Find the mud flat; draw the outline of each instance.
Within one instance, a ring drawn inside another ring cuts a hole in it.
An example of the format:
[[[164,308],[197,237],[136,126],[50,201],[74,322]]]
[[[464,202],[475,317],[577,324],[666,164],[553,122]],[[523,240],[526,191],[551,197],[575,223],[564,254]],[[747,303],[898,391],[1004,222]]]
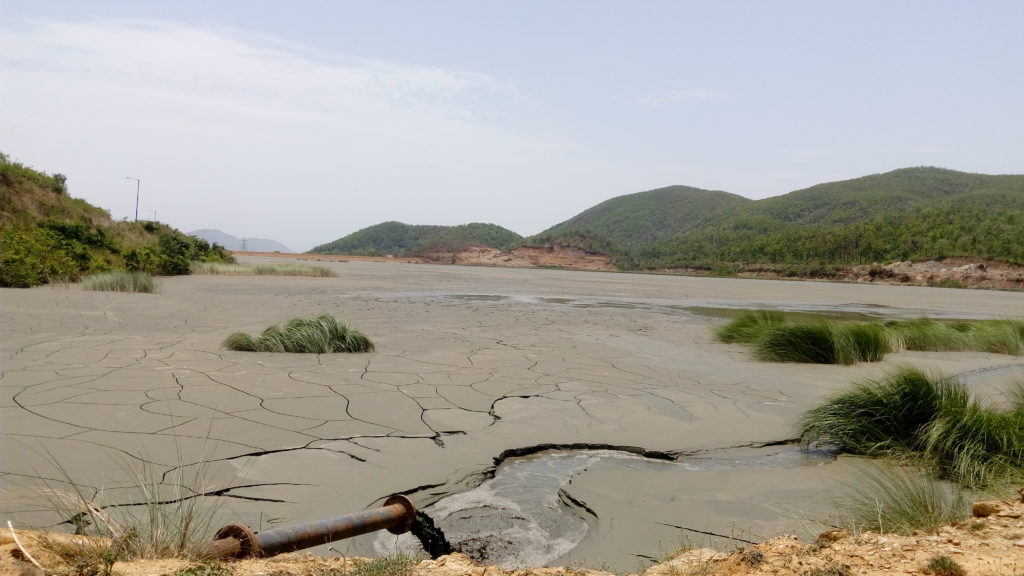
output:
[[[164,480],[170,495],[179,472],[222,507],[216,523],[239,522],[265,528],[359,510],[394,492],[409,492],[421,506],[449,506],[442,499],[484,487],[501,455],[541,458],[521,449],[550,443],[556,461],[585,449],[627,448],[622,457],[601,452],[557,481],[552,507],[585,523],[554,521],[555,530],[578,535],[575,545],[521,563],[583,564],[629,570],[686,542],[721,536],[758,541],[792,529],[800,516],[823,513],[837,481],[862,462],[848,458],[807,460],[778,442],[794,437],[793,422],[802,411],[849,382],[905,364],[968,375],[980,392],[995,394],[1010,378],[1024,376],[1024,358],[988,354],[899,353],[880,363],[841,367],[759,363],[742,347],[717,343],[712,336],[722,310],[755,308],[892,317],[988,318],[1024,315],[1024,293],[890,286],[677,277],[529,269],[449,267],[379,262],[325,262],[338,278],[193,276],[162,279],[159,294],[127,295],[57,287],[3,291],[0,396],[0,484],[3,513],[18,524],[47,528],[63,521],[38,500],[41,485],[67,489],[64,477],[100,492],[102,502],[129,502],[138,497],[127,469],[145,464],[151,477]],[[219,345],[234,330],[256,331],[294,316],[338,313],[374,340],[377,352],[353,355],[294,355],[228,352]],[[366,554],[402,544],[369,536],[334,545],[347,553]]]

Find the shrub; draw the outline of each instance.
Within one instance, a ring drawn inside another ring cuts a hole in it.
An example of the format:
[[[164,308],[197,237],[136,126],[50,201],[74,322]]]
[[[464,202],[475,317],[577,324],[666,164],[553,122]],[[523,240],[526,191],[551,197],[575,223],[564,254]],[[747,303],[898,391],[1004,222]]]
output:
[[[237,332],[229,336],[224,342],[224,346],[231,350],[242,351],[309,353],[360,352],[374,351],[374,345],[365,335],[349,326],[347,322],[329,314],[325,314],[314,318],[294,318],[282,326],[274,325],[267,328],[257,338],[242,332]]]
[[[155,286],[154,279],[148,272],[113,271],[88,276],[82,279],[82,285],[85,290],[143,293],[154,293]]]

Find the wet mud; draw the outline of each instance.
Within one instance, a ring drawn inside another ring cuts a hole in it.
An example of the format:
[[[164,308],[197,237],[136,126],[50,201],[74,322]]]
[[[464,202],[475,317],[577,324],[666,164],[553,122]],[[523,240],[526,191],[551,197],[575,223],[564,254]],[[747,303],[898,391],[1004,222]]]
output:
[[[793,439],[793,424],[801,412],[848,383],[906,364],[943,372],[969,374],[970,385],[991,396],[1024,369],[1022,358],[987,354],[899,353],[880,363],[838,367],[759,363],[745,347],[715,342],[713,331],[723,320],[698,309],[774,308],[793,311],[957,318],[1004,317],[1024,311],[1024,294],[909,287],[657,276],[549,270],[446,267],[411,264],[332,262],[338,278],[189,276],[162,279],[158,294],[100,293],[59,286],[0,291],[0,484],[3,513],[18,525],[49,529],[74,515],[39,500],[42,492],[79,493],[100,507],[141,501],[139,477],[149,478],[161,500],[196,498],[214,508],[213,526],[241,522],[259,530],[348,513],[380,504],[388,494],[412,491],[423,510],[446,497],[471,491],[489,480],[500,462],[533,457],[522,448],[542,446],[572,452],[595,448],[623,450],[652,461],[722,458],[722,449],[768,445]],[[744,534],[778,530],[779,511],[834,483],[851,468],[842,460],[819,466],[687,470],[685,475],[629,466],[593,467],[552,492],[556,507],[584,520],[585,536],[559,559],[636,568],[630,562],[672,550],[685,533]],[[234,331],[256,331],[287,319],[328,312],[344,317],[373,340],[378,350],[370,354],[294,355],[225,351],[220,342]],[[379,548],[374,535],[333,544],[340,553],[366,554]]]

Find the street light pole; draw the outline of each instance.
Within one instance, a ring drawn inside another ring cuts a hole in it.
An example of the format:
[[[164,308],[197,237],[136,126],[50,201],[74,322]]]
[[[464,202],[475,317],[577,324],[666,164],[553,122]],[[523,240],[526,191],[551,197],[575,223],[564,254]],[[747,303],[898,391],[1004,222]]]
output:
[[[137,184],[136,204],[135,209],[135,220],[137,223],[138,219],[139,193],[140,183],[140,179],[134,177],[126,176],[126,179],[135,180]]]

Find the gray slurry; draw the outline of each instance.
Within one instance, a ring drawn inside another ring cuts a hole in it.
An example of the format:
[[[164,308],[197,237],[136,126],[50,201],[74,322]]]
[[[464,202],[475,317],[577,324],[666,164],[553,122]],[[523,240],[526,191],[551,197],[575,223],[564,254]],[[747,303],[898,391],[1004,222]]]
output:
[[[338,272],[338,278],[192,276],[161,279],[158,294],[101,293],[60,286],[23,290],[1,289],[0,484],[5,517],[25,525],[51,525],[62,520],[38,499],[44,487],[67,489],[70,479],[104,502],[130,500],[136,469],[171,484],[178,475],[204,482],[192,489],[218,495],[224,519],[266,528],[359,510],[392,493],[429,485],[453,487],[489,467],[503,450],[545,443],[623,445],[686,453],[793,438],[793,423],[801,412],[849,382],[907,364],[954,373],[970,372],[972,385],[994,392],[1008,378],[1024,373],[1023,358],[986,354],[900,353],[881,363],[842,367],[758,363],[745,347],[715,342],[712,330],[723,321],[694,311],[698,308],[761,308],[869,312],[885,317],[935,316],[972,318],[1024,316],[1024,294],[910,287],[675,277],[589,272],[341,262],[324,264]],[[368,354],[294,355],[226,351],[220,344],[233,331],[255,332],[294,317],[325,313],[341,315],[374,340],[378,350]],[[586,495],[637,491],[644,503],[613,529],[625,541],[667,537],[673,530],[642,518],[648,513],[665,525],[686,523],[687,499],[664,497],[675,488],[622,472],[589,477],[577,490]],[[815,479],[803,468],[758,480],[751,489],[763,495],[834,481],[834,471]],[[699,525],[727,525],[735,509],[704,504]],[[730,491],[746,485],[739,471],[729,481],[692,490]],[[367,551],[365,540],[335,547]],[[759,500],[747,493],[740,502]]]

